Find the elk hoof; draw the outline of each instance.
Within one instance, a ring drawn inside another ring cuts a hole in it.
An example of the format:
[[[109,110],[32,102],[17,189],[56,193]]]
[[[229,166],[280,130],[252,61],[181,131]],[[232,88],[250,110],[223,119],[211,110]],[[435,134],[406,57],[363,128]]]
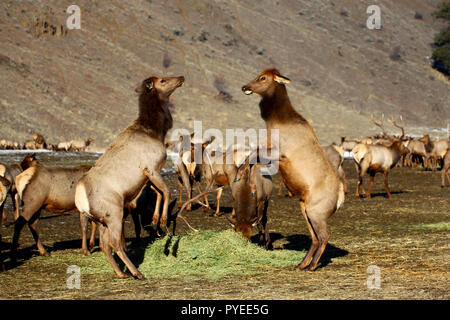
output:
[[[294,270],[303,271],[307,271],[304,269],[308,266],[302,266],[304,265],[301,264],[297,265],[294,269]]]
[[[120,279],[124,279],[129,278],[129,275],[127,273],[121,272],[119,273],[117,273],[118,278]]]
[[[134,277],[138,280],[146,280],[146,279],[144,275],[138,271]]]
[[[43,251],[41,252],[40,253],[41,256],[49,257],[49,253],[47,251]]]
[[[90,254],[91,253],[87,250],[82,250],[82,254],[86,256],[89,256]]]

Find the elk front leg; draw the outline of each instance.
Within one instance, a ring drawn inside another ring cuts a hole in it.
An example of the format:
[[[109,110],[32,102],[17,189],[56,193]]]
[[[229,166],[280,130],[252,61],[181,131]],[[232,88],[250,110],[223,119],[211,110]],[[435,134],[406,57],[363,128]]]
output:
[[[217,191],[216,204],[216,211],[214,215],[215,216],[219,216],[220,212],[220,202],[223,190],[223,188],[222,188]]]

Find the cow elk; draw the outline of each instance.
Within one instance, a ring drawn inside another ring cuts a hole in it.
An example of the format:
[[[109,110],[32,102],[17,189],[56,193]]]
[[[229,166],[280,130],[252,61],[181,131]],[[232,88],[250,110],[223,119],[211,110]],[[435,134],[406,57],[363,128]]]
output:
[[[119,278],[124,278],[129,276],[120,269],[112,254],[113,249],[134,277],[141,279],[145,278],[127,256],[122,240],[123,218],[123,204],[132,201],[149,181],[157,194],[156,208],[152,223],[156,227],[158,223],[160,205],[163,196],[164,200],[160,226],[167,229],[168,213],[170,197],[170,191],[163,179],[160,172],[164,165],[166,160],[165,136],[173,124],[172,116],[168,107],[170,95],[184,83],[184,77],[148,77],[135,90],[139,95],[139,116],[132,124],[123,131],[96,162],[92,168],[78,183],[76,189],[75,203],[80,212],[99,223],[102,247],[105,256]]]
[[[49,167],[38,164],[27,169],[16,177],[15,182],[17,193],[22,204],[21,208],[18,207],[19,216],[15,223],[13,241],[11,252],[11,256],[15,258],[20,234],[23,227],[28,224],[35,241],[40,254],[44,256],[49,256],[40,239],[37,227],[42,209],[46,210],[53,213],[68,213],[76,211],[75,200],[75,186],[82,176],[89,170],[91,166],[84,165],[75,167]]]
[[[450,149],[448,149],[444,157],[443,161],[443,165],[441,175],[441,187],[445,187],[446,186],[445,181],[445,177],[447,177],[447,181],[448,181],[450,185],[450,178],[448,172],[450,168]]]
[[[323,253],[330,237],[327,227],[327,220],[342,204],[345,198],[343,185],[327,158],[317,138],[313,129],[305,118],[295,110],[290,101],[285,86],[291,80],[281,75],[277,69],[267,69],[258,75],[253,81],[242,87],[242,91],[247,95],[255,93],[261,96],[260,107],[261,117],[265,120],[268,131],[267,141],[271,141],[271,130],[278,129],[279,141],[276,145],[269,144],[267,145],[272,157],[273,151],[277,151],[280,156],[272,160],[278,160],[280,174],[288,189],[299,201],[301,211],[306,223],[312,239],[312,244],[307,254],[296,269],[313,271],[317,267],[319,260]],[[262,158],[258,149],[240,167],[236,176],[236,180],[240,179],[243,171],[249,165],[251,160]]]
[[[16,187],[15,182],[16,177],[25,170],[32,166],[38,164],[38,160],[36,159],[35,154],[25,156],[20,164],[14,164],[8,165],[0,163],[0,175],[9,181],[10,185],[8,190],[8,194],[10,195],[13,206],[14,214],[14,220],[17,220],[18,216],[18,199]],[[0,206],[1,218],[3,222],[7,219],[4,209],[4,201]]]
[[[233,214],[226,217],[236,231],[242,233],[245,238],[250,239],[252,227],[257,225],[260,237],[259,242],[264,244],[265,248],[268,249],[270,244],[270,237],[267,222],[267,211],[272,190],[272,180],[270,176],[261,174],[261,165],[251,165],[244,170],[239,181],[233,182],[232,186],[233,204]]]

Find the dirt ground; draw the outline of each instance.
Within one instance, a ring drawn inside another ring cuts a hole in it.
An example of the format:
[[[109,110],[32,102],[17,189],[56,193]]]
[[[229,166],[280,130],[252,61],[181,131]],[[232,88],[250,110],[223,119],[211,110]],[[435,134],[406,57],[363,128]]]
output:
[[[450,299],[449,256],[450,188],[440,189],[440,172],[425,171],[420,168],[394,168],[389,177],[393,200],[387,200],[381,177],[376,176],[372,199],[361,199],[354,197],[356,178],[353,162],[345,161],[345,168],[349,190],[344,205],[329,221],[331,239],[321,260],[321,267],[314,272],[299,272],[289,268],[279,268],[265,269],[252,276],[242,276],[238,274],[218,280],[202,280],[188,281],[169,279],[152,279],[151,274],[146,274],[147,279],[142,281],[132,279],[118,280],[112,270],[104,274],[81,274],[81,289],[68,289],[66,283],[68,276],[67,267],[82,259],[79,220],[79,214],[56,215],[45,212],[39,226],[43,242],[50,252],[50,258],[40,257],[28,228],[24,228],[20,240],[19,260],[17,265],[12,265],[8,256],[13,231],[11,202],[7,202],[8,222],[0,228],[4,240],[1,244],[7,270],[0,274],[0,299]],[[284,189],[282,198],[278,200],[275,187],[269,209],[269,226],[274,249],[291,249],[305,252],[310,246],[310,237],[296,200],[288,198]],[[198,209],[184,214],[194,227],[204,230],[222,230],[230,228],[224,214],[217,218]],[[368,266],[377,266],[380,273],[380,289],[368,289]],[[227,189],[224,193],[223,212],[227,214],[231,212],[231,194]],[[126,224],[126,233],[130,246],[134,235],[133,225],[130,218]],[[171,174],[166,176],[175,197],[178,189],[175,176]],[[177,223],[177,234],[184,234],[187,229],[181,221]],[[273,185],[278,186],[279,179],[276,175]],[[95,160],[90,157],[87,162]]]

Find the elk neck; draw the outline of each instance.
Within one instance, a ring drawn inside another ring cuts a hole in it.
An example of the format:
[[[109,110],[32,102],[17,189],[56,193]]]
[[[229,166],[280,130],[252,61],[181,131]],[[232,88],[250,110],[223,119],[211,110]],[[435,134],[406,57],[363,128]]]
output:
[[[139,96],[139,117],[135,120],[134,125],[140,127],[152,136],[164,142],[165,137],[168,131],[172,128],[173,120],[170,112],[168,108],[168,101],[161,101],[154,89],[149,93],[144,93]]]
[[[307,123],[306,119],[301,116],[293,107],[287,94],[286,86],[282,84],[276,84],[273,93],[269,94],[263,95],[262,99],[259,105],[260,107],[261,116],[266,122],[273,123],[281,124],[290,123]]]

